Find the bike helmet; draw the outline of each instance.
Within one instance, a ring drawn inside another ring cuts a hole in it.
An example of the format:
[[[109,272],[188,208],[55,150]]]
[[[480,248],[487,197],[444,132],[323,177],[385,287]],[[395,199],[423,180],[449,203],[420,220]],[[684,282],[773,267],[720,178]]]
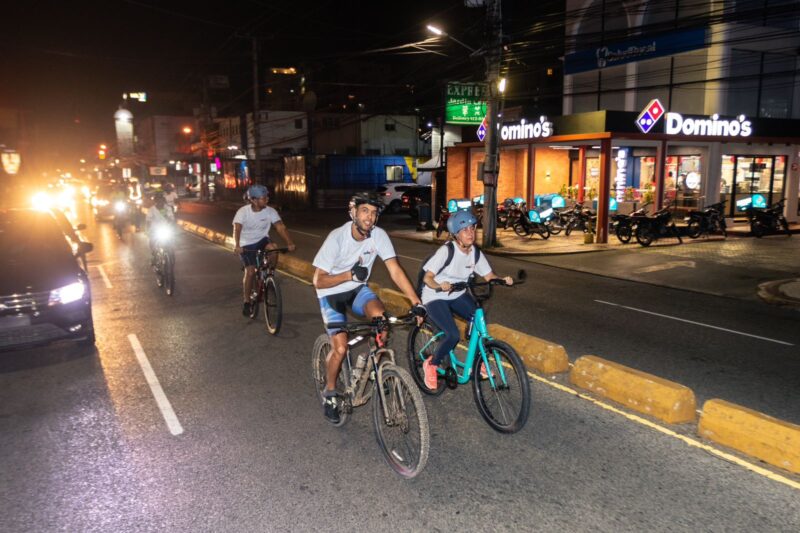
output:
[[[376,193],[368,192],[360,192],[353,195],[350,199],[348,209],[352,209],[353,207],[357,207],[363,204],[368,204],[377,208],[379,215],[384,207],[383,203],[380,198]]]
[[[247,191],[247,196],[249,200],[261,198],[269,196],[267,188],[263,185],[258,184],[254,184],[249,187]]]
[[[476,217],[469,211],[458,211],[450,216],[447,221],[447,228],[449,233],[455,235],[462,229],[466,227],[476,225],[477,221]]]

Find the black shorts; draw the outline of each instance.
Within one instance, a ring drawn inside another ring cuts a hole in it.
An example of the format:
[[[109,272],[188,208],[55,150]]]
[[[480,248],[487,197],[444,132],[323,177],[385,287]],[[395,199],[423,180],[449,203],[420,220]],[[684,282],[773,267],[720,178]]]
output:
[[[242,247],[242,252],[240,256],[243,266],[247,267],[250,266],[257,266],[257,252],[265,249],[270,242],[269,237],[265,237],[255,243],[243,246]]]

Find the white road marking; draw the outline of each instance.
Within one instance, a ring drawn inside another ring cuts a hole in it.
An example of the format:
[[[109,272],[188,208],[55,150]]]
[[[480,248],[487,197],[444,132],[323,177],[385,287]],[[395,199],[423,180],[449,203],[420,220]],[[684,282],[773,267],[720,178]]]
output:
[[[651,315],[687,323],[736,334],[788,346],[794,346],[794,344],[788,342],[751,334],[729,329],[690,320],[662,314],[610,302],[598,300],[594,300],[595,302],[607,305],[614,306]]]
[[[183,429],[153,370],[145,353],[136,335],[134,334],[129,334],[128,339],[133,349],[158,406],[166,422],[171,434],[176,436],[183,433]]]
[[[632,272],[637,273],[648,273],[655,272],[677,268],[681,267],[692,268],[696,268],[696,263],[693,261],[686,260],[688,261],[672,261],[637,269]]]
[[[101,276],[106,287],[110,289],[114,287],[113,286],[104,269],[102,265],[97,265],[97,268],[100,273]]]
[[[422,262],[422,259],[420,259],[408,256],[397,254],[397,257],[399,257],[415,261],[420,262]]]
[[[305,235],[314,237],[319,238],[321,238],[321,236],[316,234],[308,233],[300,231],[293,229],[292,228],[291,233],[295,233]]]

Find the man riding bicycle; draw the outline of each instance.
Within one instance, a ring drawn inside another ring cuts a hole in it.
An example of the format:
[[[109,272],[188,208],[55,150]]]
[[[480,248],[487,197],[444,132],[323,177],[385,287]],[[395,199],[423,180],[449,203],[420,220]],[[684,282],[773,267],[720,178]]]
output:
[[[167,224],[174,224],[175,220],[173,211],[167,205],[164,198],[158,194],[154,199],[154,204],[148,210],[146,217],[145,226],[149,241],[151,253],[151,265],[155,265],[156,241],[156,231],[159,226]]]
[[[424,317],[425,310],[411,283],[397,260],[395,252],[387,232],[375,226],[384,204],[376,194],[358,193],[353,196],[349,204],[350,221],[331,232],[316,255],[312,264],[316,269],[313,279],[324,323],[345,322],[348,307],[357,315],[370,318],[380,317],[386,312],[382,303],[367,284],[376,255],[383,260],[395,285],[411,300],[415,313]],[[327,329],[332,348],[326,359],[326,379],[324,411],[325,418],[334,423],[339,421],[339,401],[336,389],[336,384],[343,360],[347,352],[347,333],[338,329]]]
[[[270,229],[273,225],[284,241],[288,249],[293,252],[296,248],[285,226],[276,210],[268,206],[269,197],[267,188],[259,184],[250,186],[246,194],[250,204],[241,207],[236,213],[233,220],[234,253],[239,254],[244,267],[243,288],[243,315],[247,317],[251,312],[251,304],[250,300],[256,268],[258,251],[277,248],[270,240],[269,235]]]
[[[441,246],[422,267],[425,272],[421,297],[429,318],[444,334],[437,346],[434,355],[423,362],[424,379],[426,387],[436,391],[438,383],[437,371],[444,358],[454,349],[461,337],[453,316],[453,312],[470,323],[477,308],[473,297],[465,290],[451,292],[452,284],[467,281],[472,274],[477,274],[488,280],[499,278],[492,270],[485,256],[475,245],[477,218],[469,211],[459,211],[449,217],[446,226],[453,240]],[[502,279],[509,285],[513,285],[513,279],[508,276]]]

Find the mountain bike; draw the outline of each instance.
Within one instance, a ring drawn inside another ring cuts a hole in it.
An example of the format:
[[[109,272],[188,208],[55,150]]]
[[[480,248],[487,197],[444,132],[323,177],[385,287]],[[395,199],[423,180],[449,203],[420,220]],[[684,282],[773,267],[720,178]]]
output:
[[[173,243],[175,232],[173,225],[169,224],[161,224],[155,228],[151,238],[155,239],[154,254],[154,262],[153,266],[156,276],[156,283],[159,288],[163,288],[168,296],[174,295],[175,277],[174,271],[175,255]]]
[[[417,324],[413,313],[401,318],[389,317],[379,317],[371,321],[355,322],[327,323],[326,328],[344,330],[348,336],[348,352],[343,361],[337,384],[337,390],[342,398],[339,422],[333,425],[340,426],[345,424],[354,408],[364,405],[374,396],[372,413],[376,437],[385,459],[391,468],[402,477],[413,478],[423,470],[428,459],[430,437],[427,414],[422,396],[406,370],[396,365],[394,352],[381,343],[379,334],[392,326]],[[319,400],[324,403],[323,392],[326,386],[326,360],[331,348],[329,336],[323,333],[316,339],[312,354],[312,375]]]
[[[435,353],[438,340],[444,334],[428,319],[420,326],[414,328],[408,338],[408,354],[410,372],[417,385],[424,393],[436,396],[442,394],[446,387],[454,389],[471,381],[474,400],[482,417],[494,430],[504,433],[514,433],[523,428],[527,421],[531,399],[530,386],[524,364],[513,348],[506,343],[492,338],[488,332],[483,303],[491,297],[493,285],[507,285],[503,279],[494,279],[487,282],[478,282],[473,275],[468,281],[452,284],[451,292],[466,290],[475,298],[477,308],[472,321],[468,325],[466,335],[470,340],[464,360],[460,359],[453,349],[438,370],[440,376],[437,389],[429,389],[424,382],[423,362]],[[524,280],[524,271],[518,276]]]
[[[257,256],[255,279],[250,301],[251,305],[250,318],[255,319],[258,315],[260,304],[264,303],[264,315],[267,332],[276,336],[280,329],[282,320],[282,302],[280,288],[275,272],[275,267],[277,263],[277,253],[287,252],[288,248],[271,249],[259,250]]]

